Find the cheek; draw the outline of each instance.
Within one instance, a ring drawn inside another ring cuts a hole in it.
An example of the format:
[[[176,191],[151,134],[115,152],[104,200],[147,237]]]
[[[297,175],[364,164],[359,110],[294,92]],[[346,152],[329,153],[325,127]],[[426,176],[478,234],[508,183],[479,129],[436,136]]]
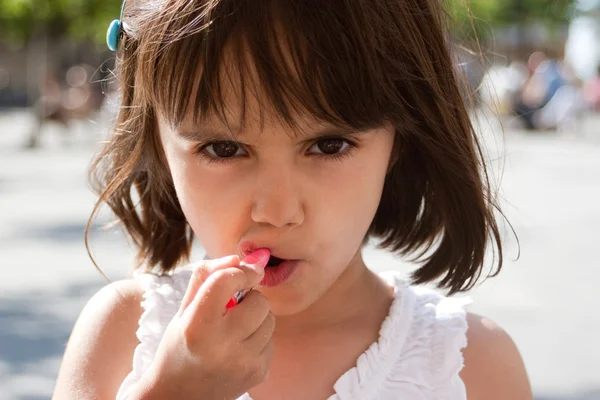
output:
[[[380,202],[389,157],[374,156],[370,153],[362,155],[353,162],[348,164],[349,168],[340,169],[334,176],[323,177],[324,181],[317,184],[320,189],[316,190],[317,196],[313,196],[313,203],[318,210],[318,225],[317,232],[321,232],[323,240],[328,242],[330,247],[342,250],[341,254],[345,254],[345,258],[352,256],[358,249],[374,217]],[[386,154],[383,150],[380,154]]]
[[[231,243],[230,238],[236,235],[241,216],[235,214],[240,212],[239,203],[239,195],[235,190],[236,184],[223,185],[223,182],[230,182],[230,178],[201,167],[196,156],[181,150],[171,149],[170,151],[166,149],[167,157],[178,199],[187,220],[198,239],[209,253],[213,256],[237,253],[236,249],[230,249]]]

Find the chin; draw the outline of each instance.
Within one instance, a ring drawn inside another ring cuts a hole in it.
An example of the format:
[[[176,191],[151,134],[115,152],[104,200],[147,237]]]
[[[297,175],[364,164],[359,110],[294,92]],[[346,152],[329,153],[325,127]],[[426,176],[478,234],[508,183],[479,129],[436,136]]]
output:
[[[277,289],[271,288],[264,288],[257,288],[268,300],[271,311],[276,317],[291,316],[300,313],[310,307],[316,299],[313,299],[307,292],[287,292],[278,288]]]

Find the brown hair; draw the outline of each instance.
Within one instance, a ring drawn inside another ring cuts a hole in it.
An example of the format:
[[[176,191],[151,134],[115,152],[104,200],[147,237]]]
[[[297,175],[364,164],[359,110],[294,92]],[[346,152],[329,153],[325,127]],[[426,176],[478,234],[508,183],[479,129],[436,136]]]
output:
[[[175,127],[191,109],[197,121],[212,113],[224,118],[222,73],[227,53],[228,65],[233,65],[242,86],[239,94],[242,107],[248,91],[259,87],[270,107],[283,121],[294,127],[294,116],[303,112],[325,122],[361,130],[390,122],[396,127],[393,160],[386,178],[381,202],[366,237],[381,238],[381,247],[423,263],[413,274],[415,284],[439,280],[438,286],[453,293],[471,288],[480,276],[488,243],[494,242],[499,250],[497,275],[502,265],[502,246],[494,212],[494,202],[481,148],[470,120],[452,58],[443,9],[437,0],[195,0],[128,0],[124,13],[124,30],[117,56],[121,106],[114,135],[91,166],[90,179],[100,196],[87,227],[103,202],[109,204],[138,249],[138,264],[170,271],[181,261],[189,259],[193,235],[179,204],[158,137],[157,115],[165,115]]]

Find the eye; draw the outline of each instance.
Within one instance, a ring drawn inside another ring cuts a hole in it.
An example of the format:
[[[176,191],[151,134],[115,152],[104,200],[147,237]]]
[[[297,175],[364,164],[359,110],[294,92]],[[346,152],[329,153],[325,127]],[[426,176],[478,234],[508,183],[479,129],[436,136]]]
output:
[[[318,149],[317,154],[328,155],[336,155],[342,152],[347,150],[347,148],[352,146],[352,143],[345,139],[339,138],[328,138],[317,141],[310,149]]]
[[[198,150],[198,153],[206,157],[210,158],[214,160],[221,160],[231,158],[237,156],[244,155],[242,148],[238,143],[231,141],[219,141],[217,142],[213,142],[203,146]]]

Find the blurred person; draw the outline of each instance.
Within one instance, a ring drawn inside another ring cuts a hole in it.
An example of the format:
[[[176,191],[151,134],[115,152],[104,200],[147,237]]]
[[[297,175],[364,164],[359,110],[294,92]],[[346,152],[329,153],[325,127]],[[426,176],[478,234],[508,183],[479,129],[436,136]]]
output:
[[[569,23],[568,27],[567,38],[565,43],[564,52],[565,59],[572,65],[579,79],[586,81],[593,78],[600,63],[600,2],[596,0],[574,0],[572,18]]]
[[[531,74],[516,97],[512,107],[512,111],[523,124],[526,129],[531,130],[541,128],[536,123],[535,112],[543,108],[566,82],[562,72],[561,67],[558,61],[547,57],[545,53],[541,52],[533,52],[528,61],[528,67]]]
[[[64,139],[63,143],[68,143],[68,137],[71,133],[72,120],[87,120],[98,110],[102,102],[102,95],[97,86],[91,84],[90,79],[92,69],[87,64],[73,66],[68,69],[64,79],[60,79],[57,73],[50,73],[40,90],[40,96],[34,105],[35,125],[31,132],[26,144],[26,148],[38,148],[43,130],[48,123],[59,123]]]
[[[511,107],[529,77],[529,72],[526,64],[521,61],[515,60],[508,66],[496,65],[488,68],[481,83],[479,90],[482,102],[486,106],[491,108],[497,115],[502,116],[508,115],[511,111]]]
[[[434,282],[452,294],[472,288],[481,273],[488,243],[503,251],[482,153],[455,75],[438,2],[369,0],[344,2],[160,0],[148,9],[146,2],[128,1],[109,31],[109,46],[117,52],[121,96],[116,132],[91,167],[92,182],[104,201],[110,206],[137,246],[139,262],[131,278],[112,283],[95,294],[78,317],[61,364],[54,399],[355,399],[532,399],[529,381],[519,352],[509,335],[489,319],[466,312],[467,298],[455,298],[412,284]],[[370,237],[382,239],[382,246],[400,254],[423,256],[410,282],[394,271],[377,275],[363,260],[362,249]],[[195,236],[206,250],[207,259],[190,263],[191,244]]]
[[[600,64],[597,69],[597,73],[594,77],[587,81],[584,85],[584,97],[590,108],[596,112],[600,112]]]
[[[68,129],[68,119],[66,112],[62,106],[62,91],[60,81],[55,73],[49,73],[40,89],[40,95],[34,106],[35,126],[32,130],[26,145],[27,148],[36,148],[39,144],[42,126],[49,122],[55,122],[61,125],[65,130]]]
[[[586,110],[587,106],[585,100],[581,87],[581,82],[578,80],[569,64],[563,61],[559,66],[563,83],[553,94],[543,107],[538,110],[534,111],[532,116],[534,124],[537,129],[550,129],[565,132],[570,132],[575,133],[577,129],[577,125],[582,113]]]

